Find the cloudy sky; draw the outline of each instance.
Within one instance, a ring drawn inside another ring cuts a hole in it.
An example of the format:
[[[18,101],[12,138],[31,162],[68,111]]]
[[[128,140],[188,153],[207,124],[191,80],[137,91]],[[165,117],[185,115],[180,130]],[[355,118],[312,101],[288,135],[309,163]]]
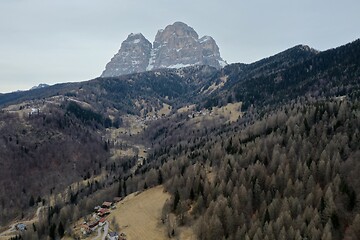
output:
[[[27,89],[40,83],[52,84],[62,82],[89,80],[100,75],[106,64],[118,50],[122,41],[126,39],[127,34],[140,32],[152,42],[158,29],[162,28],[177,21],[183,21],[196,30],[200,36],[209,35],[213,37],[219,46],[223,58],[230,63],[237,62],[249,63],[274,54],[298,44],[305,44],[319,50],[324,50],[344,44],[360,37],[360,0],[304,0],[300,1],[290,0],[256,0],[252,1],[232,0],[223,1],[213,0],[109,0],[0,0],[0,92],[6,92]]]

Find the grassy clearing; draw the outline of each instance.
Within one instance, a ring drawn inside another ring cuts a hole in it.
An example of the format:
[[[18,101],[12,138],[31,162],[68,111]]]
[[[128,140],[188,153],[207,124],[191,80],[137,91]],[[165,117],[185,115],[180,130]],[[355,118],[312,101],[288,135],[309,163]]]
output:
[[[140,133],[147,127],[142,118],[132,115],[127,115],[122,117],[123,121],[123,127],[115,130],[117,131],[113,133],[119,135],[135,135]]]
[[[146,239],[151,240],[158,240],[167,239],[165,226],[161,222],[161,211],[166,200],[170,198],[169,194],[164,192],[162,185],[137,194],[131,194],[122,201],[117,204],[117,208],[111,213],[110,218],[115,217],[116,222],[120,225],[120,231],[126,234],[128,240]]]
[[[216,90],[222,88],[224,86],[228,79],[228,76],[224,76],[220,78],[220,82],[216,83],[214,83],[209,87],[205,90],[203,92],[206,94],[210,94]]]
[[[166,227],[161,221],[161,212],[166,200],[170,198],[169,194],[165,192],[163,186],[158,186],[139,193],[135,193],[128,196],[116,205],[117,209],[113,210],[108,219],[113,219],[113,217],[120,227],[120,231],[126,234],[128,240],[136,240],[140,239],[155,240],[164,240],[169,239],[167,235]],[[177,229],[179,233],[178,239],[189,240],[196,240],[193,230],[189,227],[181,227]]]
[[[210,110],[202,110],[201,112],[197,112],[193,114],[193,118],[191,119],[191,123],[199,127],[202,127],[202,123],[206,121],[218,121],[220,120],[225,123],[230,123],[235,122],[240,116],[241,118],[243,114],[241,111],[241,107],[242,103],[240,102],[236,102],[238,103],[230,103],[222,107],[214,107]]]
[[[186,106],[183,107],[178,109],[177,112],[178,113],[182,113],[194,110],[196,106],[195,104]]]
[[[236,102],[238,103],[230,103],[223,107],[219,108],[216,107],[212,109],[215,115],[221,115],[229,119],[229,122],[235,122],[238,118],[242,116],[241,107],[242,103],[240,102]]]
[[[158,115],[161,116],[168,116],[170,113],[172,109],[172,106],[169,105],[165,103],[163,103],[163,108],[158,111]]]

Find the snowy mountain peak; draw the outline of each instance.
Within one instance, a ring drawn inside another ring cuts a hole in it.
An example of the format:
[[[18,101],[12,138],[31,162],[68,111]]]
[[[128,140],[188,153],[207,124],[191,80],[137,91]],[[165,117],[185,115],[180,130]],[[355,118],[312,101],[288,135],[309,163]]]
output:
[[[140,33],[130,33],[128,37],[145,37]]]
[[[209,36],[205,36],[199,39],[199,36],[193,28],[182,22],[176,22],[158,31],[156,35],[153,45],[140,33],[137,34],[131,33],[125,41],[123,42],[119,51],[106,66],[106,68],[101,77],[113,77],[136,72],[141,72],[155,69],[166,68],[178,68],[196,65],[208,65],[217,68],[223,68],[227,63],[221,58],[218,46],[213,38]]]
[[[47,84],[42,83],[37,86],[33,86],[30,90],[32,90],[44,88],[49,87],[49,85]]]

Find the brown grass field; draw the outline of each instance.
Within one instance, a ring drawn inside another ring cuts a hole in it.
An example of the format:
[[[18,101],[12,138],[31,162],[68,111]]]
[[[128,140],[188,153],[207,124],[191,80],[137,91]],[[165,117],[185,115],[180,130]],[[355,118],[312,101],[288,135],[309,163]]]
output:
[[[115,217],[116,222],[120,225],[120,232],[124,232],[127,236],[127,240],[140,240],[144,239],[149,240],[162,240],[169,239],[167,235],[165,225],[161,223],[161,211],[166,200],[170,198],[169,194],[165,192],[162,186],[158,186],[137,194],[132,194],[125,198],[124,200],[117,204],[117,209],[112,212],[109,218]],[[177,239],[191,240],[195,239],[194,235],[191,229],[183,227],[179,229],[180,233]]]
[[[124,232],[127,236],[128,240],[146,239],[151,240],[156,240],[167,239],[165,226],[161,222],[161,214],[162,208],[165,202],[170,196],[169,194],[164,192],[162,185],[137,194],[132,194],[125,198],[124,200],[117,204],[117,209],[112,212],[110,218],[115,217],[116,221],[120,227],[120,232]]]

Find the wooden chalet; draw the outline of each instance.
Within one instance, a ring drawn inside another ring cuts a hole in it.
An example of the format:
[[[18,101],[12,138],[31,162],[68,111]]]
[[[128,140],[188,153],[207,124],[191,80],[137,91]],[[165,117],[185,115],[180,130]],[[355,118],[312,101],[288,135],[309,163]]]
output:
[[[93,222],[88,225],[90,229],[91,228],[93,230],[98,226],[99,222],[100,221],[96,221],[94,222]]]
[[[104,217],[100,219],[99,222],[99,226],[103,226],[107,220],[106,221],[106,217],[105,219]]]
[[[100,206],[103,208],[109,208],[114,204],[111,202],[105,202]]]
[[[100,217],[104,217],[110,214],[110,210],[105,208],[100,208],[97,212],[98,216]]]

